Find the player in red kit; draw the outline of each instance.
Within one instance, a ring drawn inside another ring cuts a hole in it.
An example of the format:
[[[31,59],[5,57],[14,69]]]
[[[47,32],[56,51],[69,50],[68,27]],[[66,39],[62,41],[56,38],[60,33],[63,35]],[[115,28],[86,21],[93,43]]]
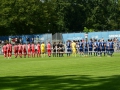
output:
[[[17,42],[14,46],[14,53],[16,59],[18,55],[18,47]]]
[[[18,52],[21,59],[22,57],[22,53],[23,49],[21,43],[19,43],[18,48]]]
[[[47,52],[49,57],[51,57],[51,46],[50,42],[48,42],[47,47]]]
[[[32,51],[32,57],[35,57],[35,46],[33,42],[32,43],[31,47]]]
[[[27,47],[25,43],[22,45],[24,58],[26,58],[27,52]]]
[[[40,42],[38,42],[37,47],[37,57],[40,57],[41,52],[39,51],[41,51],[40,46]]]
[[[8,42],[6,46],[7,48],[7,54],[8,60],[10,57],[9,55],[10,51],[10,47]]]
[[[7,58],[7,47],[5,43],[3,47],[2,46],[2,51],[4,55],[4,58]]]
[[[12,55],[12,45],[13,44],[9,43],[9,56],[11,59]]]
[[[29,42],[27,46],[28,52],[28,58],[31,57],[31,46]]]

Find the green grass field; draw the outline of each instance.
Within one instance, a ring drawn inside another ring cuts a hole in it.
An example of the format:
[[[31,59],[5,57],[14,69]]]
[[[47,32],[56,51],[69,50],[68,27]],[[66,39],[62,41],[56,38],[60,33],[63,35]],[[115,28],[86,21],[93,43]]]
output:
[[[0,90],[120,90],[120,53],[116,53],[113,57],[79,57],[79,56],[75,58],[76,57],[63,57],[55,58],[51,57],[39,58],[19,58],[15,59],[14,57],[11,59],[4,59],[3,56],[0,56]]]

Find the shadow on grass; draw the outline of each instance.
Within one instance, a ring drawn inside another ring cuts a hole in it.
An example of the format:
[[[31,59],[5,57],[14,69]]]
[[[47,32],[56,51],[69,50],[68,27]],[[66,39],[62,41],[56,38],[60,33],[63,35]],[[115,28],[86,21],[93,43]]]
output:
[[[73,75],[55,76],[50,75],[52,76],[25,76],[21,77],[23,76],[11,77],[0,77],[0,90],[10,90],[8,89],[13,90],[120,90],[120,76],[103,77],[93,77],[85,75],[81,76]]]

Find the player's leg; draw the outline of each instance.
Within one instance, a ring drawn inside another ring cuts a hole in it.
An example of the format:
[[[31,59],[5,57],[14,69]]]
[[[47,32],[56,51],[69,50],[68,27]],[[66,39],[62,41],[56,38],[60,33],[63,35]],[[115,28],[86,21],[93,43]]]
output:
[[[28,58],[30,58],[30,50],[28,50]]]
[[[9,55],[10,51],[9,49],[7,52],[7,55],[8,59],[11,57],[9,56],[10,54]]]
[[[47,54],[49,58],[50,52],[49,54],[49,49],[47,49]]]
[[[67,58],[69,55],[69,49],[67,47]]]
[[[22,59],[22,50],[20,50],[20,56]]]
[[[7,58],[7,51],[4,51],[3,54],[4,54],[4,58]]]
[[[12,51],[10,51],[9,53],[9,57],[10,59],[12,55]]]

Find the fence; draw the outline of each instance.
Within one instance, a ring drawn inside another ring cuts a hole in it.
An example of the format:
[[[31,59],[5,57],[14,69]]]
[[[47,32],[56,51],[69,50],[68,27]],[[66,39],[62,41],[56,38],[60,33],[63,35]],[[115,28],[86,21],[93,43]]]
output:
[[[30,41],[28,42],[32,42],[34,39],[35,44],[37,42],[43,42],[47,43],[49,40],[52,44],[52,42],[56,42],[60,41],[65,42],[68,40],[80,40],[85,38],[85,34],[87,33],[57,33],[53,35],[51,34],[42,34],[28,35],[24,35],[10,36],[0,36],[0,40],[6,40],[11,41],[11,38],[21,38],[22,39],[22,43],[27,43],[27,39]],[[104,40],[116,38],[119,40],[120,40],[120,31],[108,31],[104,32],[92,32],[88,33],[88,40],[91,38],[99,39],[103,38]]]
[[[88,41],[90,38],[101,39],[103,38],[104,40],[116,38],[119,40],[120,40],[120,31],[109,31],[105,32],[92,32],[88,33]],[[64,42],[68,40],[80,40],[85,38],[85,34],[87,33],[64,33],[62,34]]]
[[[32,34],[34,35],[23,35],[9,36],[0,36],[0,40],[6,41],[4,40],[6,40],[13,43],[16,41],[17,38],[18,42],[24,43],[31,42],[29,43],[34,42],[35,43],[40,42],[44,42],[46,43],[49,42],[47,41],[52,42],[52,34],[34,34],[36,35]]]

